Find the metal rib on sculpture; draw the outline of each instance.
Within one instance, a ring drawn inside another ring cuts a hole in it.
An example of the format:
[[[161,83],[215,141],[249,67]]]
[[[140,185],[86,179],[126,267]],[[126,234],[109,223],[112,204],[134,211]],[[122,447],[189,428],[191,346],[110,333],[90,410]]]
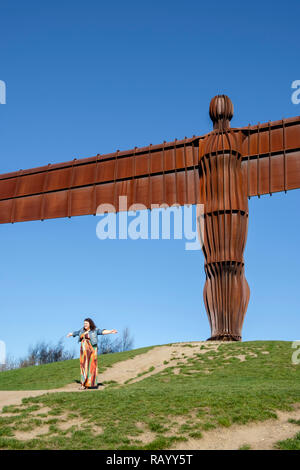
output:
[[[8,223],[95,214],[100,203],[110,204],[119,212],[119,195],[128,196],[128,206],[135,203],[142,204],[148,208],[155,204],[190,204],[203,203],[205,207],[205,228],[203,249],[205,260],[206,283],[204,289],[204,300],[211,327],[211,339],[240,340],[242,326],[249,299],[249,288],[245,278],[243,253],[246,241],[248,217],[248,197],[300,188],[300,117],[239,128],[230,128],[229,123],[233,113],[232,102],[224,95],[217,95],[210,103],[210,115],[214,124],[214,130],[208,134],[140,148],[82,159],[4,174],[0,175],[0,223]]]

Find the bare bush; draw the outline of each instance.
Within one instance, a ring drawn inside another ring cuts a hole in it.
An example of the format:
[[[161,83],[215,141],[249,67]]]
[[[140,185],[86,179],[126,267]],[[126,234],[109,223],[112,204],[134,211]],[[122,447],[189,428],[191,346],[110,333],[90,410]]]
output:
[[[99,351],[100,354],[105,354],[109,353],[120,352],[130,350],[133,348],[133,344],[134,342],[133,337],[130,336],[130,332],[127,326],[123,331],[120,338],[114,339],[116,340],[112,340],[106,335],[101,336]]]
[[[107,335],[103,335],[100,340],[99,349],[99,354],[106,354],[114,352],[113,349],[113,343]]]
[[[29,348],[28,355],[24,358],[19,361],[19,366],[20,368],[29,366],[46,364],[50,363],[63,361],[75,358],[75,353],[73,352],[66,351],[61,339],[57,344],[53,346],[45,342],[39,342],[34,346]]]
[[[18,361],[11,356],[7,356],[4,364],[0,364],[0,372],[6,371],[18,368]]]

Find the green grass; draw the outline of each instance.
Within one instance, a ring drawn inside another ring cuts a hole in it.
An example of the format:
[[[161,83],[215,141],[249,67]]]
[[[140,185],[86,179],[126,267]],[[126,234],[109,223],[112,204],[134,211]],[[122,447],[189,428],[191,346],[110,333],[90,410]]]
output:
[[[245,444],[241,446],[240,446],[238,450],[251,450],[251,446],[249,444]]]
[[[300,432],[298,432],[295,436],[294,438],[290,438],[282,441],[278,441],[275,446],[276,449],[285,450],[300,450]],[[300,426],[300,420],[289,419],[288,421],[291,423],[296,424]]]
[[[149,369],[143,372],[137,374],[137,377],[140,377],[149,373],[153,371],[154,369],[155,371],[155,367],[153,366],[152,365]]]
[[[79,359],[75,359],[66,361],[39,366],[34,366],[2,372],[0,374],[0,390],[45,390],[62,387],[70,383],[80,379],[79,364]],[[129,351],[102,355],[98,357],[98,367],[100,375],[106,369],[117,362],[129,359],[146,352],[155,346],[152,346]]]
[[[276,449],[285,450],[300,450],[300,432],[296,434],[297,435],[293,438],[290,438],[283,441],[279,441],[276,445],[275,447]]]
[[[220,344],[218,352],[210,351],[200,354],[200,346],[194,348],[194,356],[180,366],[171,366],[138,382],[116,387],[108,387],[101,391],[50,393],[38,397],[23,399],[23,405],[6,407],[0,417],[0,429],[4,430],[0,436],[0,449],[146,449],[157,450],[171,448],[177,441],[185,441],[191,437],[200,438],[203,431],[220,427],[229,427],[234,423],[243,424],[277,417],[276,410],[291,410],[294,403],[300,402],[300,367],[291,363],[292,348],[290,342],[258,341],[254,342]],[[58,419],[50,425],[47,434],[24,441],[15,439],[13,432],[28,428],[37,432],[44,420]],[[48,407],[51,411],[47,413],[47,418],[42,418],[36,415],[36,407]],[[74,416],[81,420],[79,428],[70,421]],[[247,361],[243,362],[233,356],[244,354]],[[70,422],[70,429],[61,429],[60,424]],[[299,445],[299,438],[297,434],[294,443],[288,445]],[[174,374],[174,369],[180,367],[180,374]],[[150,437],[145,442],[146,431]],[[249,353],[256,353],[256,358]],[[270,354],[262,354],[265,350]]]

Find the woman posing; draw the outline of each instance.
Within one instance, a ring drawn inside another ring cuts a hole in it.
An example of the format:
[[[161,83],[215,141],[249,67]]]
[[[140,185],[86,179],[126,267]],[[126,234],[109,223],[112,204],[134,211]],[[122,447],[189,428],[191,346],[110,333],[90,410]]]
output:
[[[91,318],[86,318],[84,321],[84,326],[79,330],[68,334],[67,337],[75,336],[79,336],[78,342],[81,342],[80,355],[81,386],[79,390],[84,390],[90,388],[97,387],[98,383],[97,381],[98,371],[97,363],[98,343],[98,335],[114,334],[118,331],[114,329],[110,330],[96,328],[95,324]]]

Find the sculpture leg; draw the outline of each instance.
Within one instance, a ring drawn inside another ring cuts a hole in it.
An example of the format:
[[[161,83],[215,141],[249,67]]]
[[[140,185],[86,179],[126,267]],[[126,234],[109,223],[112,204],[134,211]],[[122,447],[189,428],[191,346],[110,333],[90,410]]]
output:
[[[243,323],[249,300],[250,290],[244,274],[244,267],[243,263],[232,262],[225,262],[206,264],[205,269],[207,279],[204,288],[204,301],[211,328],[211,336],[208,340],[240,341],[242,328]]]

